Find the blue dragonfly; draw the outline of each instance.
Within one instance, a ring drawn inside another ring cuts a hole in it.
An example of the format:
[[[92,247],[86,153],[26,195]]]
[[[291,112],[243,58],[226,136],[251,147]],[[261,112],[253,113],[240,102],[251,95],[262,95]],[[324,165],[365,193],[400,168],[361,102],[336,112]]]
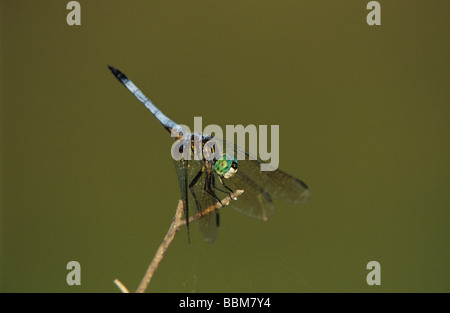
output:
[[[187,134],[180,125],[171,120],[158,109],[123,72],[112,66],[108,66],[113,75],[148,109],[174,138],[182,143],[179,147],[182,157],[174,161],[177,176],[180,187],[186,221],[190,215],[189,209],[193,207],[200,213],[219,202],[226,196],[230,196],[234,191],[241,190],[245,191],[240,197],[229,204],[235,209],[249,216],[263,220],[269,220],[274,214],[273,197],[286,201],[296,203],[306,203],[309,199],[310,193],[306,184],[300,180],[280,170],[268,171],[261,171],[261,160],[251,156],[247,151],[234,145],[231,147],[235,155],[219,154],[215,144],[210,145],[206,150],[205,146],[217,139],[210,135],[200,134]],[[215,210],[215,214],[207,214],[198,220],[199,229],[206,241],[212,243],[216,239],[219,225],[219,211]],[[246,159],[238,161],[235,156],[244,154]],[[184,157],[186,152],[191,152],[191,158]],[[189,223],[187,223],[188,235],[189,239]]]

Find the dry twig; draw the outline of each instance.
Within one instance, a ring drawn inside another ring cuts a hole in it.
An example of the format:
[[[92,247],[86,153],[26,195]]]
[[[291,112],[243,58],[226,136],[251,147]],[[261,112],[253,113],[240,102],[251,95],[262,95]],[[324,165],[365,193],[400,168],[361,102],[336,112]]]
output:
[[[184,225],[186,225],[186,219],[183,219],[183,201],[180,200],[172,223],[169,229],[150,264],[135,293],[143,293],[147,288],[155,272],[164,256],[164,255],[174,238],[177,231]],[[223,199],[222,201],[217,203],[194,215],[189,218],[189,223],[196,221],[204,216],[213,212],[228,204],[233,199],[235,199],[245,191],[241,190],[237,190],[237,191]],[[114,282],[122,292],[129,293],[129,290],[116,278]]]
[[[123,293],[130,293],[130,292],[127,288],[119,279],[115,279],[114,282],[117,286],[122,292]]]

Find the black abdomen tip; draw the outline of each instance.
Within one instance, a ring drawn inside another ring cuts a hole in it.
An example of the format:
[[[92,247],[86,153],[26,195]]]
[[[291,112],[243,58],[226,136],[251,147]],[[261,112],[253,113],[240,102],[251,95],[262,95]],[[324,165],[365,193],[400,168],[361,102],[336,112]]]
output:
[[[126,75],[121,72],[121,71],[114,67],[110,65],[108,65],[109,70],[111,71],[118,80],[124,84],[128,81],[128,79]]]

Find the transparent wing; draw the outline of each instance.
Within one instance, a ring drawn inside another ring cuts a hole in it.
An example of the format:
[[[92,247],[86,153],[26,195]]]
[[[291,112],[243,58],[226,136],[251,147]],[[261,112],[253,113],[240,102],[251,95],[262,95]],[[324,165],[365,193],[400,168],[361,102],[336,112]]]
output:
[[[274,213],[274,208],[271,197],[254,179],[242,171],[239,170],[233,177],[223,180],[224,185],[234,191],[239,190],[244,190],[244,193],[237,198],[237,200],[233,200],[230,204],[233,208],[249,216],[264,220],[270,219]]]
[[[234,191],[240,189],[244,190],[244,194],[239,197],[236,201],[232,201],[230,205],[239,211],[253,217],[266,220],[272,217],[274,213],[274,209],[272,201],[272,197],[286,201],[296,203],[304,203],[308,201],[310,195],[307,185],[300,180],[280,170],[276,169],[272,171],[261,171],[261,167],[262,161],[254,156],[250,155],[247,151],[230,143],[214,137],[215,142],[223,149],[220,153],[224,152],[229,153],[231,151],[238,160],[238,172],[231,177],[223,180],[223,184]]]
[[[300,180],[278,169],[274,169],[271,171],[261,171],[261,165],[264,164],[266,168],[269,168],[269,164],[265,164],[260,159],[241,148],[228,142],[215,138],[219,145],[221,145],[226,152],[232,151],[234,155],[238,160],[238,172],[242,172],[260,186],[260,188],[271,195],[272,197],[281,199],[285,201],[296,203],[304,203],[308,201],[310,194],[307,185]]]
[[[258,183],[261,189],[262,189],[273,197],[281,199],[285,201],[296,203],[305,203],[309,200],[310,194],[309,190],[305,183],[298,179],[280,170],[268,171],[261,171],[261,161],[257,160],[243,160],[238,162],[238,172],[241,171]]]
[[[176,171],[180,187],[182,199],[187,203],[188,210],[187,215],[193,215],[188,212],[200,212],[217,203],[217,199],[207,192],[208,182],[208,173],[204,170],[202,170],[203,165],[202,161],[194,160],[187,161],[183,160],[179,161],[174,161]],[[217,236],[218,229],[217,218],[218,211],[204,216],[197,221],[199,229],[206,241],[212,243]]]

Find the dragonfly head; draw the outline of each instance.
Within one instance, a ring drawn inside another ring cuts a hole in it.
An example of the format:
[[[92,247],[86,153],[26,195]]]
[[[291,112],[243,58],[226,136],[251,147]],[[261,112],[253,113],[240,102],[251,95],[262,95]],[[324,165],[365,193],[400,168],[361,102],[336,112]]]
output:
[[[220,176],[225,178],[229,178],[233,176],[238,170],[238,162],[236,158],[225,154],[223,154],[219,159],[215,161],[214,165],[214,169],[216,173]]]

